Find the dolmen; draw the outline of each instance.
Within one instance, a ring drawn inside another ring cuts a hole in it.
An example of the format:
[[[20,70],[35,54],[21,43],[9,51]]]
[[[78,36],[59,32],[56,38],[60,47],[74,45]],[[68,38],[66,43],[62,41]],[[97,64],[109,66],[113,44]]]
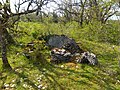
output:
[[[52,63],[56,63],[56,64],[64,62],[70,62],[74,61],[75,62],[84,64],[97,65],[98,63],[98,61],[96,55],[92,53],[83,51],[77,44],[74,39],[70,38],[66,37],[68,36],[62,35],[50,35],[52,36],[47,36],[46,45],[51,48],[51,58],[50,62]]]

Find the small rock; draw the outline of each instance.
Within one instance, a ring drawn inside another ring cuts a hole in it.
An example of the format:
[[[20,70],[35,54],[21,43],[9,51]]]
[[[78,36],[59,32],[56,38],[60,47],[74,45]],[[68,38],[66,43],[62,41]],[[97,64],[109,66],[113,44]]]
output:
[[[40,89],[41,89],[43,85],[41,84],[37,86],[39,90]]]
[[[76,66],[77,70],[79,67],[80,66]]]
[[[65,67],[63,66],[65,65],[61,65],[61,68]]]
[[[81,59],[78,60],[78,63],[84,63],[93,65],[97,65],[98,63],[98,61],[96,55],[92,53],[88,52],[83,52],[85,53],[82,53]]]
[[[4,85],[6,88],[10,86],[9,84],[4,84]]]

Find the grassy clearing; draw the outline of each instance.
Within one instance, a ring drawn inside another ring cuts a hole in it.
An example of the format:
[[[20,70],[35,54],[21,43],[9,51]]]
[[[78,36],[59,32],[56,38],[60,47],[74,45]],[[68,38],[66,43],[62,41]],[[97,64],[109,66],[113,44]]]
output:
[[[24,32],[26,33],[21,33],[18,37],[16,34],[15,40],[17,41],[17,45],[15,46],[11,46],[9,49],[8,58],[9,56],[9,61],[12,67],[13,67],[13,71],[4,71],[0,65],[0,90],[37,90],[41,89],[50,90],[119,90],[120,86],[120,71],[118,61],[120,57],[120,49],[119,51],[120,46],[114,45],[107,43],[103,43],[96,41],[90,40],[86,40],[85,34],[83,34],[89,31],[83,31],[83,29],[82,28],[80,32],[78,31],[77,30],[78,26],[73,24],[68,24],[66,27],[52,24],[48,26],[43,25],[45,24],[33,23],[25,23],[21,22],[20,25],[17,30],[20,32]],[[97,66],[92,66],[84,64],[64,63],[58,65],[54,65],[50,63],[49,64],[50,56],[50,52],[45,47],[44,49],[41,42],[40,42],[36,44],[37,49],[31,54],[32,58],[31,59],[27,59],[23,54],[25,50],[25,45],[33,40],[39,41],[37,39],[37,37],[41,34],[46,34],[44,33],[58,34],[65,34],[69,36],[74,38],[79,44],[80,47],[87,51],[94,52],[97,56],[99,61],[99,65]],[[2,66],[2,63],[0,59],[0,63]],[[63,32],[64,29],[64,33]]]

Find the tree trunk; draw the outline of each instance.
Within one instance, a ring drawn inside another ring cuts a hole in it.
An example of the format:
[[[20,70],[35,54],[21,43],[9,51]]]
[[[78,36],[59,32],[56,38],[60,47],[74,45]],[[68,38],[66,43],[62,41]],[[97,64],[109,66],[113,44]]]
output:
[[[2,60],[3,64],[3,68],[4,68],[12,70],[12,68],[9,63],[7,57],[7,47],[6,40],[4,35],[6,35],[2,32],[4,31],[2,29],[0,32],[0,38],[1,48]]]

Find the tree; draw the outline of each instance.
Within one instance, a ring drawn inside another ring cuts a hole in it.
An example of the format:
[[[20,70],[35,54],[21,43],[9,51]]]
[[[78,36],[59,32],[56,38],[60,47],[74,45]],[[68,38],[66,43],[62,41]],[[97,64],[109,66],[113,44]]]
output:
[[[65,21],[67,21],[67,22],[72,20],[72,0],[60,0],[60,3],[56,2],[56,3],[58,6],[58,8],[57,8],[61,15],[63,15],[64,19],[65,17]]]
[[[52,20],[54,23],[58,23],[58,16],[54,11],[52,14],[53,19]]]
[[[9,63],[8,61],[7,54],[7,44],[8,40],[7,36],[9,35],[10,37],[9,31],[8,33],[8,29],[11,29],[9,28],[14,27],[14,24],[19,20],[21,15],[23,15],[31,13],[36,12],[36,15],[40,14],[38,13],[41,12],[41,8],[45,5],[46,5],[53,0],[18,0],[18,3],[15,4],[15,12],[13,12],[13,11],[10,6],[11,6],[10,0],[3,0],[1,1],[0,2],[0,36],[1,50],[2,60],[4,68],[11,69],[12,69],[12,68]],[[26,4],[26,7],[28,7],[23,9],[25,10],[21,10],[21,8],[23,4]],[[18,18],[13,19],[11,18],[16,17]]]
[[[107,20],[117,12],[118,11],[113,11],[112,8],[113,10],[114,2],[113,1],[109,1],[109,0],[108,1],[100,0],[89,0],[88,3],[88,8],[86,9],[87,11],[86,12],[90,21],[92,21],[92,19],[99,21],[102,23],[106,23]]]
[[[64,15],[68,21],[73,20],[73,21],[77,21],[80,25],[81,27],[84,21],[86,24],[95,20],[100,22],[102,23],[106,23],[106,22],[111,16],[115,15],[117,11],[115,10],[113,10],[115,6],[115,1],[109,0],[68,0],[70,1],[66,0],[61,0],[61,3],[59,4],[58,5],[59,8],[58,9],[62,12],[63,10]]]

